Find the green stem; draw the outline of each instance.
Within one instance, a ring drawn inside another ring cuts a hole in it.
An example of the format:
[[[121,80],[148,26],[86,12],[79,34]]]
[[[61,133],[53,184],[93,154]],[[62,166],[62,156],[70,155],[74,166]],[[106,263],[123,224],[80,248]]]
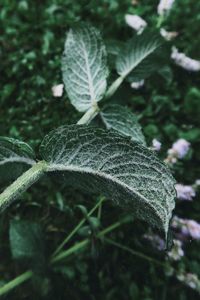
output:
[[[164,21],[165,18],[164,15],[160,15],[158,18],[156,26],[156,28],[160,29],[161,26]]]
[[[82,226],[85,222],[88,216],[89,218],[97,208],[101,206],[102,202],[106,199],[103,197],[101,197],[99,201],[89,212],[85,218],[81,220],[78,224],[64,240],[57,248],[54,252],[52,256],[53,257],[64,247],[75,234]]]
[[[104,237],[104,239],[111,244],[112,244],[132,254],[144,259],[161,266],[165,266],[165,264],[161,263],[158,261],[154,259],[143,254],[137,252],[125,246],[113,241],[113,240],[106,238],[104,236],[116,229],[122,225],[129,222],[131,220],[126,218],[125,218],[113,224],[108,227],[97,234],[98,239],[99,238]],[[82,241],[77,243],[68,249],[64,251],[63,251],[59,254],[51,259],[50,264],[54,264],[68,257],[86,246],[90,243],[90,239],[86,239]],[[22,283],[29,279],[33,276],[33,272],[31,271],[27,271],[0,288],[0,295],[2,295],[8,292]]]
[[[35,164],[34,165],[19,177],[9,186],[0,194],[0,211],[2,211],[24,192],[34,183],[42,176],[47,168],[47,163],[43,161],[42,161]]]
[[[136,251],[130,248],[119,243],[112,240],[113,239],[105,238],[105,241],[115,246],[132,254],[133,255],[149,261],[150,262],[158,265],[164,267],[165,265],[165,264],[158,261],[146,255]]]
[[[77,123],[79,125],[85,124],[88,125],[94,118],[98,113],[99,112],[99,108],[97,104],[96,104],[92,106],[82,117]]]
[[[107,92],[106,91],[105,99],[107,99],[113,96],[113,95],[120,86],[122,83],[124,79],[124,76],[121,76],[117,78],[112,84],[109,88]]]
[[[19,276],[12,280],[6,284],[4,286],[0,287],[0,296],[1,296],[7,293],[11,290],[20,285],[32,277],[33,273],[33,272],[29,270]]]
[[[73,246],[68,249],[63,251],[57,255],[55,256],[51,259],[51,263],[55,264],[54,263],[66,258],[67,257],[73,253],[89,244],[90,240],[89,239],[85,239],[84,241],[79,242]],[[98,238],[102,237],[107,234],[119,227],[127,222],[128,222],[127,218],[126,218],[121,221],[121,222],[119,221],[115,223],[98,233],[97,236]]]

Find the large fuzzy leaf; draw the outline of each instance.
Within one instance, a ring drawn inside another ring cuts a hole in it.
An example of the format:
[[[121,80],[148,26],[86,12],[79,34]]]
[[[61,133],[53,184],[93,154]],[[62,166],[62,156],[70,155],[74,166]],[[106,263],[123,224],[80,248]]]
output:
[[[145,139],[140,125],[138,122],[137,116],[132,113],[131,110],[126,107],[116,104],[112,104],[105,106],[100,114],[101,118],[107,129],[111,129],[111,128],[121,133],[126,136],[130,136],[132,140],[140,143],[144,145],[146,145]]]
[[[65,86],[67,92],[72,104],[74,105],[76,109],[83,112],[88,110],[93,105],[101,100],[106,90],[106,79],[108,75],[108,71],[106,63],[106,51],[99,32],[96,28],[86,23],[81,23],[80,25],[76,26],[72,29],[70,29],[67,35],[62,63],[63,79]]]
[[[34,264],[34,269],[36,266],[41,268],[45,261],[44,244],[44,236],[40,224],[22,220],[13,220],[10,222],[9,235],[11,252],[14,259],[31,263],[31,265]]]
[[[126,46],[123,48],[117,58],[116,65],[117,71],[120,76],[125,77],[129,76],[130,81],[138,81],[147,77],[159,67],[160,56],[161,50],[160,52],[160,47],[162,43],[162,39],[157,34],[143,33],[142,35],[136,35],[134,38],[127,42]]]
[[[116,203],[131,210],[137,217],[145,220],[161,229],[167,234],[169,222],[174,206],[175,191],[174,186],[174,179],[167,168],[157,157],[154,153],[138,143],[132,141],[128,138],[121,135],[116,132],[88,126],[71,125],[61,127],[53,131],[44,138],[41,147],[41,154],[45,160],[49,163],[49,167],[48,171],[63,171],[67,176],[67,180],[76,186],[91,192],[100,193],[111,199]]]
[[[11,138],[4,137],[0,137],[0,183],[2,183],[7,180],[12,179],[20,175],[28,166],[33,164],[35,163],[34,158],[34,153],[31,147],[27,144],[18,140]]]

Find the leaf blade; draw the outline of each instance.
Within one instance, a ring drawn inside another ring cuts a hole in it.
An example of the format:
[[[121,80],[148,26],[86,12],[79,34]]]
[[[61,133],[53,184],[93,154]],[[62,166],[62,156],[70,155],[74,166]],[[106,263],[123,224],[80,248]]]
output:
[[[35,162],[34,157],[35,159],[35,155],[34,152],[31,147],[27,144],[21,141],[12,138],[4,137],[0,137],[0,173],[4,174],[0,178],[1,178],[0,182],[8,181],[6,180],[11,178],[19,176],[26,168],[28,165],[32,166]]]
[[[119,75],[125,78],[129,75],[130,81],[139,81],[147,77],[158,67],[156,62],[160,48],[163,42],[159,35],[146,32],[141,35],[137,35],[130,40],[122,50],[120,54],[118,55],[116,63],[116,68]]]
[[[71,102],[78,111],[85,112],[99,101],[101,100],[106,90],[107,83],[106,79],[108,75],[108,71],[106,63],[107,60],[106,55],[106,50],[99,32],[96,28],[86,23],[82,23],[82,25],[76,26],[68,32],[67,38],[65,44],[65,48],[62,63],[63,80],[65,85],[65,87]]]
[[[162,229],[167,234],[169,223],[174,205],[175,192],[174,185],[174,179],[164,164],[158,159],[154,153],[138,143],[130,141],[130,138],[126,138],[113,131],[104,130],[100,128],[72,125],[58,128],[46,136],[41,146],[41,154],[45,160],[50,164],[49,171],[62,171],[67,174],[67,178],[72,184],[90,192],[101,193],[115,201],[115,203],[132,210],[139,219],[146,219],[152,224]]]
[[[130,109],[121,105],[115,104],[111,104],[106,106],[105,106],[101,112],[100,115],[107,129],[111,129],[111,128],[121,133],[126,136],[130,136],[132,140],[140,143],[146,146],[145,138],[142,132],[142,129],[139,123],[138,124],[137,116],[132,113]]]

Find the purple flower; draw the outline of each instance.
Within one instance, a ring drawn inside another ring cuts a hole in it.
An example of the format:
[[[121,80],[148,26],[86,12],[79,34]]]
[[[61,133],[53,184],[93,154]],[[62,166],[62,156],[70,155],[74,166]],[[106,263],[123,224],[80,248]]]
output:
[[[177,48],[176,47],[172,47],[172,52],[171,57],[175,63],[176,64],[186,70],[195,72],[200,71],[200,61],[193,59],[187,56],[183,53],[179,52]]]
[[[170,11],[172,7],[175,0],[160,0],[157,10],[159,15],[164,15]]]
[[[160,143],[157,139],[153,139],[152,142],[152,146],[153,150],[158,151],[160,151],[162,145],[161,142]]]
[[[151,234],[145,234],[144,237],[146,239],[149,241],[150,241],[152,246],[160,251],[164,250],[165,248],[165,241],[158,236],[159,235]]]
[[[168,254],[169,258],[175,261],[180,260],[182,256],[183,257],[184,256],[184,252],[182,248],[182,242],[178,240],[174,240],[174,244],[171,250],[171,251],[168,252]]]
[[[176,184],[175,189],[176,187],[177,194],[177,198],[181,200],[185,200],[192,201],[192,198],[196,196],[195,190],[194,190],[192,186],[184,185],[180,184]]]
[[[172,227],[181,231],[182,234],[187,237],[192,237],[193,239],[200,240],[200,224],[194,220],[184,219],[179,218],[176,216],[175,216],[172,221]]]
[[[125,14],[125,20],[127,24],[128,25],[132,28],[139,34],[141,34],[147,25],[146,21],[141,18],[140,16],[136,15],[127,14],[126,16]]]
[[[175,153],[176,153],[178,158],[183,158],[187,153],[190,147],[190,143],[184,139],[181,139],[177,140],[174,144],[173,142],[172,149]]]

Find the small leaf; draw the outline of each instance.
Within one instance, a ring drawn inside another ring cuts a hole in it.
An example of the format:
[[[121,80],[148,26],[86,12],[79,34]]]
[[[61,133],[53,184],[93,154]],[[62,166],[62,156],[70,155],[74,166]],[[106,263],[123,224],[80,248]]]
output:
[[[40,150],[43,157],[49,164],[49,171],[61,171],[65,173],[67,177],[67,181],[73,185],[90,192],[102,194],[111,199],[116,203],[132,211],[137,217],[145,220],[163,230],[167,235],[169,223],[175,203],[174,199],[176,195],[174,187],[175,181],[166,166],[157,157],[155,153],[138,143],[132,141],[128,138],[121,135],[114,131],[88,126],[71,125],[61,127],[49,133],[43,140]]]
[[[158,59],[160,51],[160,47],[163,41],[157,34],[144,33],[140,35],[136,35],[133,39],[129,41],[118,56],[116,62],[116,66],[118,74],[123,77],[129,76],[129,81],[139,81],[146,78],[154,71],[159,68]]]
[[[138,122],[137,116],[136,116],[126,107],[119,105],[116,104],[106,105],[105,107],[100,114],[101,118],[107,129],[113,129],[121,133],[126,136],[130,136],[132,140],[140,143],[144,145],[146,145],[145,139],[140,125]]]
[[[26,221],[18,220],[12,220],[10,223],[9,235],[12,257],[17,260],[28,262],[36,266],[43,265],[45,260],[44,251],[44,237],[40,225],[36,223]]]
[[[34,158],[34,153],[31,147],[27,144],[18,140],[11,138],[4,137],[0,137],[0,174],[4,174],[0,177],[0,183],[1,183],[7,180],[12,179],[20,175],[29,165],[33,165],[35,163]]]
[[[101,100],[105,93],[107,84],[106,80],[108,73],[105,47],[102,41],[99,31],[95,28],[86,23],[82,23],[69,30],[65,44],[65,48],[62,63],[63,80],[69,97],[72,103],[78,111],[85,112],[99,101]]]

